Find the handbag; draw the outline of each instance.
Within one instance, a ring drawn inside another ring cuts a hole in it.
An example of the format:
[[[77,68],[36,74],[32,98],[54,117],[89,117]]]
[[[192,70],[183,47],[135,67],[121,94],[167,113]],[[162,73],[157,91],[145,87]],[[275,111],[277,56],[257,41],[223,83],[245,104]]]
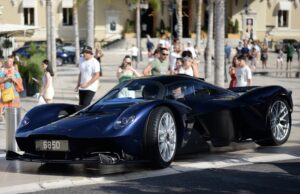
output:
[[[10,88],[7,88],[3,90],[2,91],[2,101],[5,102],[9,102],[13,100],[14,100],[15,97],[13,87],[8,87]]]

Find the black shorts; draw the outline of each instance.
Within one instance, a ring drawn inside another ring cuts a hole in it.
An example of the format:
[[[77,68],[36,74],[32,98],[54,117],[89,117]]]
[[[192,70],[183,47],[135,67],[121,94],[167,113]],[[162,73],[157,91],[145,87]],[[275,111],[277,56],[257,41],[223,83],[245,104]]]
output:
[[[287,62],[290,62],[288,61],[292,62],[293,58],[292,56],[287,56]]]
[[[131,60],[133,61],[137,61],[137,56],[131,56]]]

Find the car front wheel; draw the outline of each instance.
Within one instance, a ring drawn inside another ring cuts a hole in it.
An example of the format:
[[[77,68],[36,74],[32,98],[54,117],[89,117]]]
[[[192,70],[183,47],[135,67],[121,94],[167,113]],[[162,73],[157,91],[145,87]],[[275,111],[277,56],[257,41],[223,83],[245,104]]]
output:
[[[267,119],[269,131],[269,138],[265,140],[257,142],[259,145],[268,146],[277,146],[281,145],[287,141],[289,137],[291,130],[291,113],[289,109],[289,106],[285,99],[281,98],[276,98],[271,104],[269,108]]]
[[[146,139],[147,157],[151,160],[155,167],[164,168],[170,165],[174,158],[176,152],[177,140],[177,131],[174,116],[170,109],[166,107],[159,107],[154,109],[149,116],[148,124],[146,127]]]

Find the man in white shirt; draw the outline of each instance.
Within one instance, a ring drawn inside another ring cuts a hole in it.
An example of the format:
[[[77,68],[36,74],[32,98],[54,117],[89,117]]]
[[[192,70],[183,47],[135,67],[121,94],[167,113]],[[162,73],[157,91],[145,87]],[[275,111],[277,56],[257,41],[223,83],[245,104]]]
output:
[[[238,58],[239,62],[240,60],[240,66],[236,69],[237,85],[235,86],[239,87],[242,87],[251,86],[252,82],[252,74],[251,70],[246,63],[246,56],[242,55],[241,54]]]
[[[93,57],[93,52],[91,47],[87,45],[83,52],[84,62],[80,63],[79,67],[80,73],[79,73],[77,85],[75,89],[76,93],[79,89],[79,105],[81,105],[84,107],[88,106],[91,102],[98,88],[98,80],[100,76],[100,65],[98,61]]]

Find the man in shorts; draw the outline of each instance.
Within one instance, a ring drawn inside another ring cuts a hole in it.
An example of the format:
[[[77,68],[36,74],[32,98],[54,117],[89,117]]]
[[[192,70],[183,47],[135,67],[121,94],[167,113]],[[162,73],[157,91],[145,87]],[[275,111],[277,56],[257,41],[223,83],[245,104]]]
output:
[[[291,77],[291,64],[293,60],[293,55],[295,51],[295,50],[294,46],[290,43],[288,43],[287,50],[287,60],[286,73],[286,77]]]

